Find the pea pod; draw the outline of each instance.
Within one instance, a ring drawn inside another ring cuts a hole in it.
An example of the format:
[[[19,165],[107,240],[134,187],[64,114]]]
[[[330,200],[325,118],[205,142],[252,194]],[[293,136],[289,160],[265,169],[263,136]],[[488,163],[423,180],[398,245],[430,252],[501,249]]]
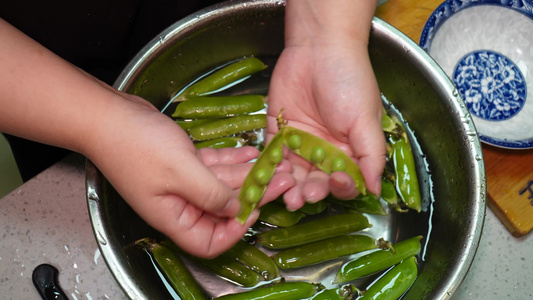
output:
[[[241,240],[235,245],[224,253],[227,255],[233,257],[238,261],[252,270],[258,273],[263,276],[265,280],[271,280],[279,278],[280,274],[277,266],[273,260],[266,254],[253,245],[245,241]]]
[[[136,244],[144,247],[151,255],[159,268],[169,283],[180,297],[182,300],[194,300],[207,299],[207,297],[203,290],[193,277],[189,270],[173,250],[163,245],[147,239],[143,239],[136,242]]]
[[[262,151],[244,181],[240,191],[239,198],[241,209],[236,218],[236,220],[243,225],[250,214],[257,206],[263,196],[269,182],[274,174],[276,167],[283,159],[283,141],[280,134],[276,134]]]
[[[206,259],[190,256],[195,261],[215,274],[226,279],[245,287],[253,287],[265,280],[263,276],[240,263],[236,259],[226,255],[220,255],[212,259]]]
[[[290,227],[282,228],[278,228],[257,234],[257,242],[266,247],[273,249],[284,249],[322,240],[355,232],[371,227],[371,225],[366,217],[356,211],[348,213],[328,216]]]
[[[319,291],[323,289],[323,286],[319,284],[314,284],[306,282],[287,282],[283,283],[279,283],[271,286],[257,288],[252,290],[239,293],[226,295],[216,298],[216,300],[299,300],[308,298],[314,295]]]
[[[363,300],[374,300],[397,299],[401,297],[411,286],[417,277],[418,269],[415,257],[409,257],[389,270],[381,277],[369,287],[367,291],[358,299]]]
[[[184,130],[188,132],[190,128],[203,124],[204,124],[214,121],[211,119],[204,119],[186,120],[178,119],[174,121]]]
[[[195,126],[189,129],[189,134],[192,140],[197,141],[203,141],[233,135],[238,133],[260,129],[266,127],[266,114],[257,114],[255,115],[244,115],[215,120],[207,123]]]
[[[173,102],[177,102],[185,100],[193,96],[200,96],[220,89],[238,80],[265,69],[266,65],[262,61],[255,57],[249,57],[232,63],[214,72],[207,76],[200,79],[200,80],[186,88],[180,95],[173,100]]]
[[[283,227],[287,227],[292,226],[298,223],[305,215],[304,213],[297,211],[291,211],[287,210],[285,205],[277,202],[271,202],[261,207],[259,218],[262,221],[272,225]]]
[[[392,154],[395,171],[396,188],[402,200],[406,206],[419,212],[421,211],[421,198],[417,173],[411,146],[407,138],[401,138],[392,142],[393,156]]]
[[[382,118],[382,128],[384,132],[387,132],[392,133],[397,127],[398,126],[396,122],[387,114],[385,110],[384,110]]]
[[[334,282],[336,283],[340,283],[349,281],[381,271],[393,266],[405,259],[418,254],[421,248],[420,241],[423,236],[418,236],[396,243],[390,250],[378,250],[343,264],[337,273]]]
[[[326,201],[317,201],[319,202],[311,203],[305,203],[299,210],[299,211],[309,215],[315,215],[321,213],[327,209],[330,205],[330,203]]]
[[[354,299],[357,294],[359,294],[359,290],[353,285],[348,284],[337,288],[325,289],[319,292],[312,296],[309,300],[341,300]]]
[[[284,142],[291,150],[305,159],[311,162],[320,169],[326,173],[330,174],[336,171],[344,171],[354,180],[356,187],[363,196],[367,193],[364,179],[357,164],[347,154],[337,147],[329,142],[309,133],[289,126],[285,126],[280,131],[284,138]]]
[[[377,196],[370,193],[366,195],[358,195],[355,199],[349,200],[340,200],[330,196],[326,199],[331,202],[336,203],[347,208],[355,210],[364,213],[379,215],[387,215],[387,212],[386,212],[377,198]]]
[[[398,205],[398,196],[393,182],[386,180],[382,180],[381,197],[383,199],[388,203],[393,206]]]
[[[206,148],[220,149],[221,148],[232,147],[232,148],[236,147],[240,147],[246,144],[246,140],[242,138],[238,137],[220,137],[222,138],[218,138],[210,140],[199,142],[198,142],[194,144],[197,149]]]
[[[364,251],[375,249],[379,247],[386,247],[387,242],[380,240],[379,241],[369,236],[363,235],[345,235],[315,242],[277,252],[272,258],[282,269],[292,269],[311,265]]]
[[[262,95],[238,95],[234,96],[206,97],[199,96],[193,97],[177,105],[172,117],[186,119],[211,118],[219,118],[247,114],[258,111],[265,108],[266,104]]]

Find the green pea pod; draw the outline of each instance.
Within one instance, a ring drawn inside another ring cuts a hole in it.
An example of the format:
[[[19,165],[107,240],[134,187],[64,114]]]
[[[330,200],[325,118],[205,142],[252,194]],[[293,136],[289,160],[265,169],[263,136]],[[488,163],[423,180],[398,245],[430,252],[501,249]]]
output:
[[[312,300],[340,300],[355,299],[355,296],[359,294],[359,290],[353,285],[348,284],[337,288],[324,289],[307,299]]]
[[[290,227],[282,228],[278,228],[257,234],[257,242],[268,248],[275,249],[284,249],[299,246],[313,242],[347,234],[362,230],[371,227],[371,225],[365,216],[357,212],[352,212],[348,213],[328,216]]]
[[[244,265],[263,276],[265,280],[273,280],[280,277],[279,269],[273,260],[266,254],[253,245],[252,245],[245,241],[241,240],[235,245],[231,248],[225,252],[225,255],[231,256]]]
[[[387,215],[387,212],[386,212],[377,198],[377,196],[370,193],[366,195],[358,195],[355,199],[351,200],[341,200],[330,197],[328,198],[330,202],[336,203],[342,206],[364,213],[372,214],[377,215]]]
[[[136,242],[137,245],[143,246],[152,257],[163,274],[180,298],[184,300],[193,300],[208,299],[202,288],[201,288],[185,265],[172,249],[148,239],[143,239]]]
[[[220,255],[212,259],[206,259],[190,256],[195,261],[215,274],[244,287],[255,287],[264,280],[263,276],[240,263],[236,259],[226,255]]]
[[[281,135],[276,134],[262,151],[244,181],[239,194],[239,199],[241,206],[240,212],[236,217],[236,219],[239,223],[244,224],[249,215],[257,206],[266,190],[267,186],[275,172],[276,166],[283,160],[283,141]]]
[[[386,272],[386,273],[370,286],[366,292],[358,299],[363,300],[375,300],[398,299],[412,286],[418,274],[418,268],[416,263],[416,259],[414,256],[406,259]]]
[[[411,146],[407,138],[401,138],[392,142],[393,154],[393,161],[395,170],[396,188],[402,200],[406,206],[419,212],[421,211],[421,198],[417,173]]]
[[[343,264],[337,273],[334,282],[339,283],[346,282],[384,270],[393,266],[405,259],[416,255],[420,252],[421,246],[420,241],[423,236],[418,236],[396,243],[390,250],[378,250]]]
[[[259,218],[259,220],[272,225],[283,227],[287,227],[292,226],[298,223],[305,215],[304,213],[297,211],[290,211],[286,209],[285,205],[275,202],[271,202],[261,207]]]
[[[321,170],[329,174],[338,171],[344,171],[353,179],[357,189],[365,196],[367,192],[364,179],[357,164],[347,154],[337,147],[327,141],[307,132],[292,127],[286,126],[280,130],[284,138],[284,142],[291,150],[305,159],[311,162]]]
[[[319,202],[311,203],[306,203],[298,210],[308,215],[315,215],[321,213],[327,209],[330,205],[330,203],[326,201],[317,201]]]
[[[238,133],[260,129],[266,127],[266,114],[256,114],[254,115],[244,115],[215,120],[208,123],[195,126],[189,129],[189,134],[192,140],[197,141],[203,141],[233,135]]]
[[[214,121],[211,119],[202,119],[188,120],[178,119],[174,121],[184,130],[188,132],[190,128],[203,124],[204,124]]]
[[[384,242],[376,240],[370,236],[362,235],[347,235],[336,237],[323,240],[284,250],[273,255],[272,259],[283,269],[292,269],[311,265],[364,251],[375,249],[384,245]]]
[[[323,289],[322,285],[305,282],[286,282],[284,283],[280,283],[270,286],[257,288],[252,290],[239,293],[226,295],[216,298],[216,300],[299,300],[311,297],[319,291]]]
[[[242,138],[238,137],[222,137],[220,138],[215,139],[199,142],[198,142],[194,144],[197,149],[206,148],[211,148],[216,149],[225,148],[232,147],[230,148],[240,147],[246,144],[246,140]]]
[[[397,123],[387,114],[385,110],[384,111],[382,118],[382,128],[384,132],[392,133],[397,127]]]
[[[185,89],[173,102],[177,102],[185,100],[193,96],[200,96],[220,89],[238,80],[265,69],[266,65],[260,60],[254,57],[250,57],[235,62],[228,65],[199,80]]]
[[[266,107],[265,97],[261,95],[238,95],[234,96],[210,97],[200,96],[194,97],[178,104],[172,117],[186,119],[213,118],[219,118],[247,114],[258,111]]]
[[[382,180],[381,198],[385,200],[388,203],[393,206],[398,204],[398,197],[394,183],[390,181],[386,180]]]

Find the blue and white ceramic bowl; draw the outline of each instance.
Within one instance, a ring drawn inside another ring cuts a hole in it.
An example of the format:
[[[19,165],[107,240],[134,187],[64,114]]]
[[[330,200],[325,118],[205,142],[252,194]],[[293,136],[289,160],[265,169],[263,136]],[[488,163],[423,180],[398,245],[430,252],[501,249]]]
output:
[[[420,39],[420,46],[429,53],[452,79],[465,102],[471,114],[481,140],[486,143],[505,148],[518,149],[533,148],[533,0],[446,0],[432,14],[426,23]]]

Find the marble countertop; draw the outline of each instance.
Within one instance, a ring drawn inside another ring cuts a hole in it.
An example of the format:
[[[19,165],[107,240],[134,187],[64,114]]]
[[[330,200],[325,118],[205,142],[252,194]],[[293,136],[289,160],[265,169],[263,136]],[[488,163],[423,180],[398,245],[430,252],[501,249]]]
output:
[[[40,299],[31,281],[32,272],[35,267],[43,263],[51,264],[59,270],[59,283],[70,300],[127,299],[108,269],[100,253],[90,224],[85,197],[84,166],[85,158],[74,154],[54,165],[0,200],[0,227],[2,231],[2,241],[0,245],[0,289],[3,299]],[[520,238],[513,237],[491,211],[487,209],[486,221],[476,257],[466,278],[453,299],[533,299],[533,273],[530,269],[533,265],[533,239],[531,235]]]

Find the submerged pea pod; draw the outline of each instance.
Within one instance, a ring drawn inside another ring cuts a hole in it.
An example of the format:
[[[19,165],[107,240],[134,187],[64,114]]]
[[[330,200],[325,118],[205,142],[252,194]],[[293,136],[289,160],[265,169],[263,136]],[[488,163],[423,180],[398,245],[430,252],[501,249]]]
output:
[[[232,63],[202,78],[182,91],[180,95],[173,100],[173,102],[179,102],[187,99],[193,96],[200,96],[220,89],[236,81],[263,70],[267,67],[262,61],[255,57],[249,57]]]
[[[409,289],[415,280],[418,274],[418,268],[416,263],[416,259],[414,256],[405,259],[400,263],[389,270],[381,277],[369,287],[367,291],[358,299],[363,300],[375,300],[398,299]]]
[[[371,225],[365,216],[357,212],[352,212],[348,213],[328,216],[293,226],[284,228],[278,228],[260,233],[256,235],[258,243],[268,248],[275,249],[284,249],[322,240],[355,232],[371,227]]]
[[[184,300],[196,300],[207,299],[207,297],[203,290],[200,286],[177,254],[170,248],[149,239],[143,239],[136,242],[136,244],[144,247],[148,253],[152,256],[158,267],[180,298]]]
[[[261,207],[259,218],[259,220],[272,225],[283,227],[287,227],[292,226],[298,223],[306,215],[299,211],[291,211],[287,210],[285,205],[277,202],[271,202]]]
[[[240,263],[233,257],[225,255],[220,255],[211,259],[205,259],[191,256],[192,259],[215,274],[221,277],[240,285],[244,287],[254,287],[265,280],[263,276]]]
[[[245,241],[241,240],[235,245],[231,248],[225,252],[225,255],[232,257],[247,267],[263,276],[265,280],[273,280],[280,277],[279,269],[273,260],[269,256],[259,249],[253,245]]]
[[[419,212],[421,211],[421,197],[417,173],[416,172],[416,168],[411,146],[406,137],[405,138],[401,138],[392,142],[392,146],[393,154],[392,154],[395,171],[396,184],[396,188],[402,200],[406,206]]]
[[[215,97],[199,96],[193,97],[177,105],[175,112],[171,116],[175,118],[189,119],[210,118],[219,118],[247,114],[258,111],[266,107],[266,104],[262,95],[236,95],[234,96],[223,96]]]
[[[252,290],[234,294],[229,294],[216,298],[216,300],[300,300],[308,298],[314,295],[318,292],[323,289],[323,286],[319,284],[314,284],[306,282],[287,282],[283,283],[279,283],[271,286],[257,288]]]
[[[379,248],[386,248],[389,243],[382,240],[377,240],[369,236],[363,235],[343,235],[345,236],[335,237],[284,250],[273,255],[272,259],[283,269],[292,269],[311,265],[361,252]]]
[[[266,114],[256,114],[254,115],[244,115],[220,119],[215,120],[207,123],[198,125],[193,127],[188,130],[190,136],[193,141],[203,141],[222,137],[229,136],[243,132],[260,129],[266,127]]]
[[[220,137],[222,138],[218,138],[210,140],[199,142],[198,142],[194,144],[197,149],[206,148],[211,148],[216,149],[225,148],[232,147],[230,148],[240,147],[246,144],[246,140],[240,137]]]
[[[353,285],[348,284],[340,287],[336,288],[325,289],[317,293],[308,299],[311,300],[342,300],[355,299],[355,296],[359,294],[359,290]]]
[[[421,246],[420,241],[423,236],[417,236],[397,243],[388,250],[378,250],[343,264],[337,273],[334,282],[339,283],[350,281],[365,276],[370,275],[388,268],[397,264],[405,259],[416,255],[420,252]]]

